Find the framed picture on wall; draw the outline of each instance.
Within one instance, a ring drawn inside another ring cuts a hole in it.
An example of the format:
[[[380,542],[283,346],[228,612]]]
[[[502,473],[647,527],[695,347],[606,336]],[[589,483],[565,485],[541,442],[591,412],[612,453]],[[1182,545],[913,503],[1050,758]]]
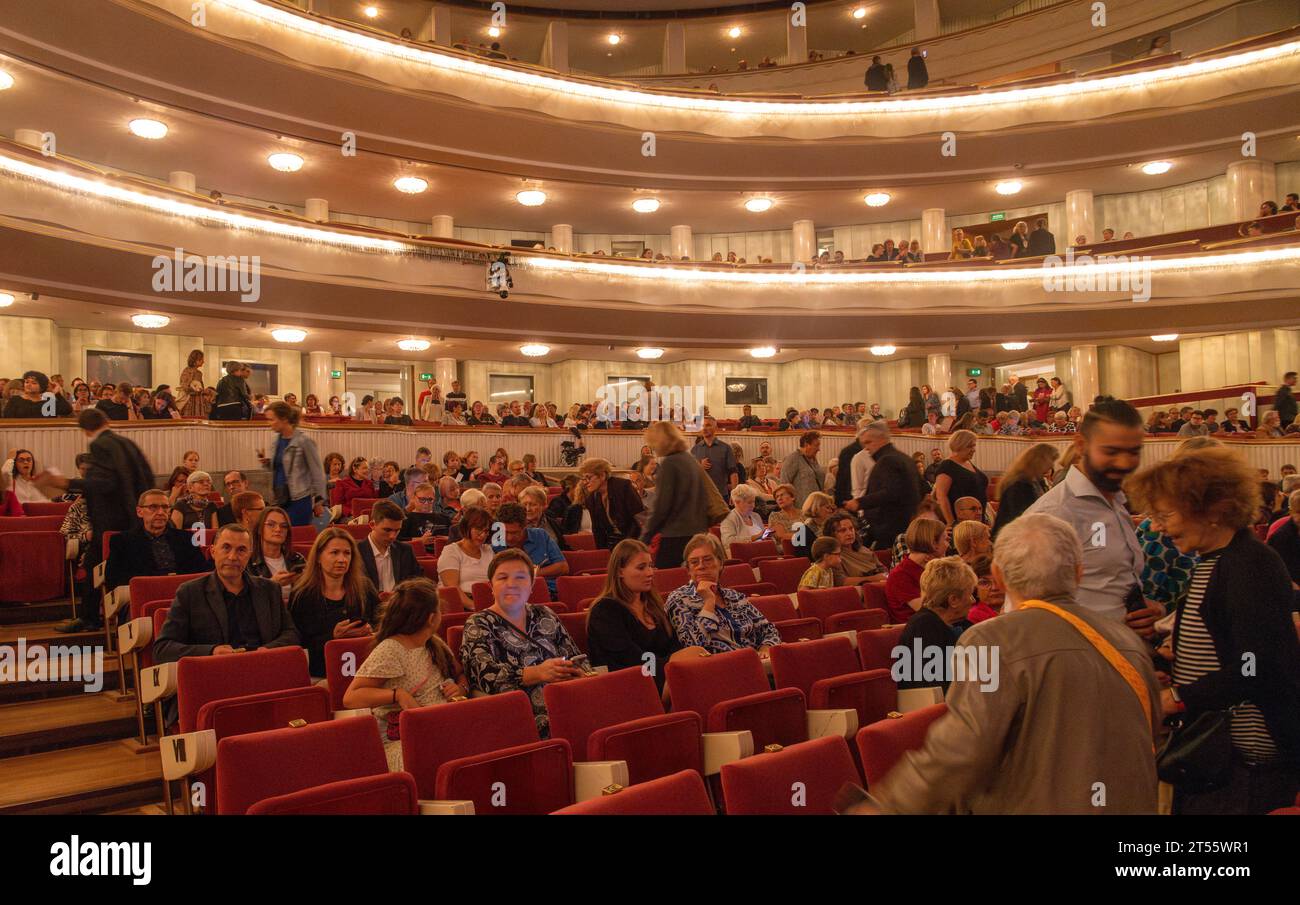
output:
[[[99,350],[86,350],[86,380],[117,384],[125,381],[134,387],[153,388],[152,353]]]
[[[630,258],[639,258],[645,248],[645,243],[642,241],[613,241],[611,244],[611,256],[615,257]]]

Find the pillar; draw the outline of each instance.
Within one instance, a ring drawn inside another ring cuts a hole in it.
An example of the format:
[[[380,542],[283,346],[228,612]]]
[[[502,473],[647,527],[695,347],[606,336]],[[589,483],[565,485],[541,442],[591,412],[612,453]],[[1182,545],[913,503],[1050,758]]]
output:
[[[567,24],[564,20],[552,20],[548,24],[540,61],[540,65],[565,73],[569,72],[569,62]]]
[[[331,377],[332,361],[332,354],[324,351],[313,351],[307,353],[307,392],[315,395],[322,407],[326,406],[332,393],[332,381]],[[301,397],[305,400],[305,394]]]
[[[1085,244],[1101,242],[1101,231],[1095,222],[1094,209],[1094,196],[1092,190],[1082,189],[1067,192],[1065,198],[1066,237],[1064,242],[1058,241],[1058,248],[1075,244],[1076,236],[1085,236]]]
[[[571,225],[567,224],[557,224],[552,226],[551,231],[551,244],[555,247],[557,251],[567,254],[573,253],[573,229]]]
[[[1274,166],[1271,162],[1250,159],[1234,162],[1228,166],[1226,173],[1229,212],[1232,221],[1250,220],[1258,216],[1259,206],[1264,200],[1276,200],[1276,183]]]
[[[1093,400],[1100,392],[1098,354],[1097,345],[1077,345],[1070,348],[1071,382],[1068,388],[1072,394],[1073,402],[1086,412]]]
[[[940,32],[941,18],[938,0],[913,0],[915,29],[914,36],[914,41],[918,42],[938,36]]]
[[[423,22],[416,33],[416,40],[447,46],[452,45],[451,26],[451,8],[443,4],[434,4],[428,16]]]
[[[951,250],[951,239],[946,224],[945,209],[930,208],[922,211],[921,234],[922,249],[926,254],[944,252]]]
[[[676,21],[666,22],[662,60],[662,74],[686,73],[684,22]]]
[[[437,358],[435,362],[434,374],[437,382],[442,391],[444,399],[451,390],[452,381],[458,380],[458,364],[456,359],[446,358]],[[462,391],[466,391],[466,388],[462,387]]]
[[[432,219],[432,236],[435,238],[454,238],[454,221],[452,216],[448,215],[435,215]]]
[[[196,193],[196,178],[194,174],[184,171],[173,171],[169,173],[168,180],[169,184],[175,188],[191,193]]]
[[[792,227],[793,239],[792,252],[794,261],[807,263],[817,254],[816,231],[814,221],[807,219],[794,221]]]
[[[796,26],[793,22],[793,16],[788,11],[785,16],[786,28],[786,40],[787,46],[786,61],[789,65],[804,62],[808,59],[808,31],[806,25]]]
[[[319,198],[308,198],[305,204],[305,211],[307,219],[313,220],[319,222],[328,222],[330,218],[328,200]]]
[[[675,261],[679,261],[683,258],[689,259],[693,257],[693,239],[692,228],[688,225],[675,225],[670,228],[670,257]]]
[[[927,355],[927,381],[935,393],[942,397],[943,393],[953,386],[951,356],[945,353]],[[959,392],[964,392],[964,389],[959,388]]]

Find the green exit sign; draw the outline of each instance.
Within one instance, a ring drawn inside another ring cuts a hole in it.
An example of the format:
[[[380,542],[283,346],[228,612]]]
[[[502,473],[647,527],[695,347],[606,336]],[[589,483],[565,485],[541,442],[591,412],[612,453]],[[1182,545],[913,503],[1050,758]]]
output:
[[[341,370],[331,370],[331,379],[341,379],[343,375]]]
[[[994,222],[1000,221],[1004,221],[1006,217],[1005,212],[996,212],[991,215],[990,220]]]
[[[433,380],[433,375],[430,373],[421,373],[419,379],[423,381]]]
[[[969,377],[977,377],[982,376],[982,368],[970,368],[966,371]]]

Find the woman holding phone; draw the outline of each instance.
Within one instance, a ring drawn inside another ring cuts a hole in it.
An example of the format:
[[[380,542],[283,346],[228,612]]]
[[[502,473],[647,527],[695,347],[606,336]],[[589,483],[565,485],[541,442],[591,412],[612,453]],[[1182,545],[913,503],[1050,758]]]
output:
[[[288,515],[282,508],[272,506],[263,509],[255,527],[253,541],[253,551],[247,570],[250,575],[271,580],[280,585],[287,600],[291,588],[298,576],[306,568],[306,558],[291,548],[291,528]]]
[[[325,678],[324,647],[329,639],[368,636],[377,619],[380,603],[377,591],[365,573],[356,542],[345,529],[330,526],[318,535],[307,558],[305,568],[292,589],[288,605],[304,647],[308,652],[310,675],[315,678]]]

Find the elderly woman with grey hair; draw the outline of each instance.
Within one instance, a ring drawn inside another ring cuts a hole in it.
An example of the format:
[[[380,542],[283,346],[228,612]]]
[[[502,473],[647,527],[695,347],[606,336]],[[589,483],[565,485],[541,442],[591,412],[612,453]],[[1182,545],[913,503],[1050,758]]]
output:
[[[720,529],[722,543],[729,557],[731,550],[731,545],[736,542],[750,542],[760,536],[766,529],[765,523],[755,510],[757,491],[747,484],[739,484],[731,490],[730,497],[734,507],[721,522]]]
[[[1054,516],[1030,513],[1003,528],[995,547],[992,576],[1006,589],[1008,612],[967,629],[955,650],[955,672],[946,696],[948,710],[930,726],[923,746],[902,760],[870,790],[877,809],[891,813],[1155,814],[1157,806],[1157,779],[1153,741],[1160,724],[1160,692],[1148,648],[1128,627],[1073,602],[1083,571],[1083,548],[1072,526]]]

